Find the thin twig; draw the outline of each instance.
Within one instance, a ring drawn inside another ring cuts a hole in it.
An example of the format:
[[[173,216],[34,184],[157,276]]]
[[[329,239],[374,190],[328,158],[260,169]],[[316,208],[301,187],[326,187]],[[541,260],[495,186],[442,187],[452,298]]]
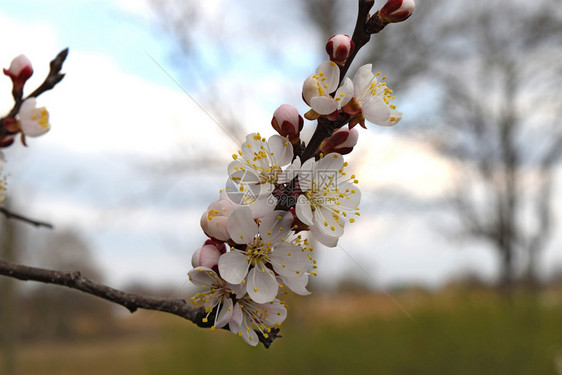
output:
[[[0,119],[0,136],[14,134],[4,129],[4,120],[8,118],[14,118],[18,113],[22,104],[26,99],[38,96],[54,87],[64,78],[65,74],[61,72],[63,64],[68,54],[68,47],[59,53],[50,63],[50,69],[49,73],[41,85],[30,94],[26,96],[24,100],[16,100],[13,107],[7,115]]]
[[[54,229],[53,225],[49,223],[36,220],[28,218],[18,214],[16,214],[3,207],[0,207],[0,213],[4,214],[4,216],[8,219],[12,219],[21,221],[32,225],[38,227],[44,227],[50,229]]]
[[[125,307],[132,313],[139,309],[159,311],[170,313],[191,321],[201,328],[211,328],[213,319],[209,318],[205,323],[203,319],[208,315],[203,308],[197,307],[181,299],[154,297],[121,291],[84,277],[78,271],[72,272],[66,272],[33,267],[6,262],[0,259],[0,274],[9,277],[25,281],[34,281],[63,286],[90,294]],[[273,328],[266,338],[258,332],[259,339],[267,349],[275,339],[279,337],[279,329]]]

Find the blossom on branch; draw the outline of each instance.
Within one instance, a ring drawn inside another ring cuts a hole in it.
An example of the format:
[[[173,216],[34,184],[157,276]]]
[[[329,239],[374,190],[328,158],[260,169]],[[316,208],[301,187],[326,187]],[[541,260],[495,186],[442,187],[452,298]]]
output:
[[[258,342],[257,330],[259,330],[266,339],[271,331],[271,327],[278,327],[286,318],[287,314],[287,310],[284,304],[277,299],[268,303],[260,304],[247,297],[238,300],[234,307],[234,312],[229,325],[231,332],[240,336],[250,345],[256,346]]]
[[[299,114],[296,108],[288,104],[282,104],[274,113],[271,123],[274,129],[283,137],[288,139],[293,144],[299,143],[300,133],[303,127],[303,118]]]
[[[266,204],[269,196],[274,189],[275,185],[287,182],[289,174],[283,173],[285,167],[291,164],[293,156],[293,149],[291,144],[287,139],[277,135],[273,135],[267,140],[258,133],[252,133],[247,135],[246,139],[238,153],[232,156],[234,161],[229,164],[228,169],[229,180],[227,181],[226,194],[230,200],[239,205]],[[268,211],[260,210],[264,213]]]
[[[239,207],[230,217],[227,224],[228,230],[232,239],[241,249],[234,247],[219,258],[218,268],[221,275],[225,280],[233,284],[245,283],[247,292],[251,299],[258,303],[272,302],[278,293],[279,283],[276,278],[276,274],[286,278],[297,278],[307,274],[312,267],[312,262],[307,250],[286,240],[291,233],[292,215],[286,211],[274,211],[260,219],[256,222],[252,216],[251,210],[247,207]]]
[[[355,44],[351,38],[347,35],[340,34],[334,35],[328,39],[326,46],[326,51],[332,61],[339,65],[343,65],[354,50]]]
[[[325,61],[318,66],[315,73],[309,76],[304,82],[302,93],[304,101],[313,109],[304,116],[310,120],[316,119],[321,115],[329,115],[347,103],[353,97],[353,83],[347,78],[343,81],[341,87],[338,88],[340,76],[340,70],[336,63],[329,61]],[[331,95],[335,90],[335,96]]]
[[[349,128],[353,128],[357,123],[366,129],[364,119],[374,124],[382,126],[392,126],[399,122],[403,114],[396,111],[396,106],[389,103],[394,98],[393,91],[389,89],[384,81],[387,77],[382,77],[381,81],[376,80],[380,73],[372,74],[372,64],[366,64],[359,68],[353,80],[353,98],[341,109],[346,113],[352,116],[349,124]]]
[[[232,294],[240,298],[245,294],[244,290],[239,286],[230,284],[225,281],[214,271],[207,267],[200,266],[193,269],[188,272],[189,280],[197,286],[202,288],[203,292],[199,292],[190,300],[194,303],[203,302],[205,310],[207,314],[203,321],[205,324],[209,316],[214,310],[215,313],[215,319],[212,327],[221,328],[227,325],[233,317],[233,305]]]
[[[17,116],[22,134],[31,137],[36,137],[45,134],[50,129],[49,118],[49,114],[45,107],[37,108],[36,98],[27,98],[22,104]]]
[[[26,81],[31,77],[33,73],[33,69],[30,60],[26,56],[22,54],[13,59],[8,69],[3,68],[3,73],[11,78],[13,83],[14,87],[20,90],[22,89]]]
[[[206,235],[221,241],[227,241],[230,237],[226,228],[226,223],[229,216],[236,209],[236,205],[227,199],[219,199],[211,204],[203,214],[200,220],[201,227]]]
[[[344,170],[347,165],[340,154],[331,153],[316,161],[312,159],[305,161],[297,173],[300,188],[305,199],[298,199],[296,205],[296,214],[299,220],[311,227],[311,233],[319,242],[331,247],[336,246],[338,238],[343,234],[345,222],[355,222],[355,216],[359,216],[360,189],[354,184],[358,183],[354,174],[348,179]]]

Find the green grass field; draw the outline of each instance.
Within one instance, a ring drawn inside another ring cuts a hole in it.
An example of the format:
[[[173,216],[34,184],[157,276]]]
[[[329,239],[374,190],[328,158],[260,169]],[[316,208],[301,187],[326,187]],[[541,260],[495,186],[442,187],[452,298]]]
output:
[[[427,296],[413,303],[405,298],[404,303],[414,322],[383,297],[324,298],[310,297],[291,302],[289,319],[282,327],[282,338],[275,341],[270,349],[249,347],[239,338],[227,331],[219,330],[212,332],[171,316],[157,315],[138,319],[142,328],[144,319],[153,328],[158,325],[160,333],[70,344],[60,343],[56,345],[43,344],[20,349],[18,374],[27,375],[58,374],[196,374],[200,373],[321,374],[345,374],[350,373],[411,375],[438,374],[503,375],[558,374],[555,362],[557,357],[562,362],[562,305],[559,298],[541,299],[530,301],[519,299],[512,307],[492,295]]]

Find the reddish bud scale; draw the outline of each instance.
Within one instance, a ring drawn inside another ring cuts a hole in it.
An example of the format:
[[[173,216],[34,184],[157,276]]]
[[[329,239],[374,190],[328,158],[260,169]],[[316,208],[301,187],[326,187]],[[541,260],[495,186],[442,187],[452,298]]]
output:
[[[324,154],[328,154],[334,152],[338,153],[342,155],[349,154],[357,143],[358,137],[358,133],[356,129],[347,129],[341,128],[336,130],[332,135],[323,141],[318,150]]]
[[[326,51],[330,58],[330,60],[338,64],[344,64],[347,59],[352,53],[355,47],[353,40],[349,36],[341,34],[331,36],[326,45]]]
[[[21,89],[27,80],[32,76],[33,72],[32,68],[31,63],[28,58],[23,55],[21,55],[13,59],[8,69],[3,69],[3,73],[9,77],[10,77],[13,83],[14,87]]]
[[[413,12],[415,8],[415,4],[414,0],[388,0],[381,10],[378,12],[381,19],[388,23],[392,23],[401,22],[405,20],[410,17]]]

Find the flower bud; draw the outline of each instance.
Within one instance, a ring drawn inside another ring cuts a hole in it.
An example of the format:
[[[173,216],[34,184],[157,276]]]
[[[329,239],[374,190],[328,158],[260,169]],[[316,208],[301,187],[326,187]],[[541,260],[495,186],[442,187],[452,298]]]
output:
[[[413,13],[415,8],[415,4],[414,0],[388,0],[379,12],[379,17],[384,21],[388,23],[392,23],[401,22],[407,19]]]
[[[339,34],[330,37],[326,45],[326,50],[330,58],[330,60],[342,66],[354,50],[354,43],[348,35]]]
[[[191,261],[193,268],[201,266],[212,268],[218,265],[218,260],[222,253],[213,245],[205,245],[198,249],[193,255]]]
[[[200,223],[202,228],[206,235],[221,241],[226,241],[230,238],[226,226],[227,219],[236,207],[234,203],[226,199],[219,199],[211,204],[208,208],[206,212],[203,213]]]
[[[212,238],[208,238],[204,243],[204,247],[206,245],[212,245],[216,247],[221,253],[222,254],[226,253],[227,249],[224,241],[217,240]]]
[[[338,153],[342,155],[349,154],[357,143],[359,134],[356,128],[351,129],[345,128],[341,128],[335,130],[333,134],[322,142],[318,150],[325,155],[334,152]]]
[[[0,148],[7,147],[13,144],[15,139],[14,135],[6,135],[0,137]]]
[[[49,121],[48,123],[49,115],[45,107],[36,108],[36,98],[29,98],[24,101],[21,106],[17,118],[20,123],[21,132],[26,136],[35,137],[39,136],[47,132],[50,128]]]
[[[298,143],[300,138],[300,132],[303,127],[303,118],[299,114],[296,108],[288,104],[284,104],[278,107],[274,113],[271,123],[274,129],[283,137],[287,137],[292,144]]]
[[[4,74],[10,77],[12,80],[14,87],[21,89],[27,80],[33,73],[32,65],[29,59],[24,55],[20,55],[13,59],[8,69],[3,69]]]

